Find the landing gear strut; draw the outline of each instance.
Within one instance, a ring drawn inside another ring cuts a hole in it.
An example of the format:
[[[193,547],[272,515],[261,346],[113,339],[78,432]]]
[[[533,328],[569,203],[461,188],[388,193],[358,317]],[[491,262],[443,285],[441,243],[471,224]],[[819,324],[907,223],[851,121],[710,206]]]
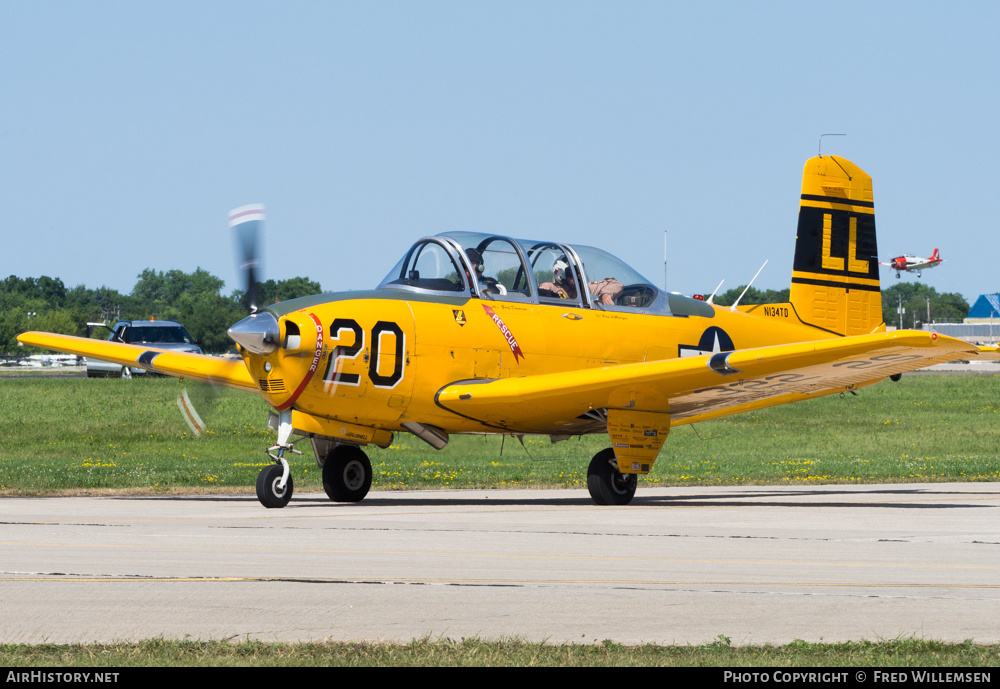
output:
[[[372,484],[372,469],[369,459],[360,448],[352,445],[338,445],[329,451],[323,465],[323,483],[324,489],[330,499],[337,502],[360,502],[367,494]]]
[[[278,416],[278,436],[277,443],[267,449],[267,453],[276,463],[262,469],[258,476],[256,484],[256,490],[258,499],[265,508],[281,508],[286,506],[292,497],[293,489],[293,482],[290,474],[288,462],[284,457],[286,450],[292,453],[301,455],[300,451],[296,450],[289,441],[292,432],[291,417],[291,411],[283,411]],[[277,455],[273,454],[273,450],[277,450]]]
[[[608,448],[596,454],[589,465],[587,483],[590,494],[594,502],[599,505],[624,505],[629,503],[634,496],[637,486],[637,474],[624,474],[619,471],[616,458],[612,449]]]

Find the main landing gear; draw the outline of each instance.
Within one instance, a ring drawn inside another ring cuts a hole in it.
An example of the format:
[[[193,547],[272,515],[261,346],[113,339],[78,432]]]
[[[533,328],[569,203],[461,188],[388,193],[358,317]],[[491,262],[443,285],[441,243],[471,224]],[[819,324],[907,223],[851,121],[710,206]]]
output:
[[[372,469],[369,459],[360,447],[348,445],[339,445],[332,448],[326,456],[323,466],[323,486],[328,497],[335,502],[360,502],[367,494],[372,484]]]
[[[612,448],[608,448],[596,454],[589,465],[587,483],[590,494],[594,502],[599,505],[624,505],[629,503],[634,496],[637,486],[637,474],[624,474],[620,472],[614,452]]]

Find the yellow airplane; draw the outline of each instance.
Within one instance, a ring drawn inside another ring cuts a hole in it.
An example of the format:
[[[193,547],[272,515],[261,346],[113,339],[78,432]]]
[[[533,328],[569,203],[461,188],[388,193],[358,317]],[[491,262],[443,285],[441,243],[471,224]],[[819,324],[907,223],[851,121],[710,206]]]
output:
[[[592,247],[470,233],[449,233],[417,240],[375,290],[316,295],[267,306],[231,327],[242,361],[36,332],[20,335],[23,343],[255,392],[274,408],[269,420],[278,440],[268,451],[275,462],[257,477],[257,495],[265,507],[284,507],[294,490],[285,453],[294,450],[291,436],[310,437],[328,496],[335,501],[363,500],[373,480],[370,462],[361,448],[370,443],[387,448],[396,432],[410,432],[440,450],[454,433],[544,434],[555,442],[579,434],[608,433],[610,446],[593,457],[588,468],[588,489],[596,504],[627,504],[634,497],[638,475],[649,473],[672,427],[737,413],[857,389],[911,370],[954,359],[999,359],[998,350],[923,331],[886,331],[882,315],[871,177],[847,159],[820,155],[805,164],[789,303],[729,308],[662,291],[614,256]]]

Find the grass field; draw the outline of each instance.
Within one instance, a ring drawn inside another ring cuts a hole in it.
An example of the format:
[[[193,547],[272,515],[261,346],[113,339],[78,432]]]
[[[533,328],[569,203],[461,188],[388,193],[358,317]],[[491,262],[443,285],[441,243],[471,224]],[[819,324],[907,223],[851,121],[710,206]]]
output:
[[[509,640],[416,640],[408,644],[340,643],[313,643],[291,644],[246,641],[237,643],[157,640],[127,644],[0,646],[0,667],[86,667],[99,669],[160,666],[269,667],[333,666],[338,667],[436,666],[495,667],[517,666],[716,667],[724,668],[859,667],[986,668],[986,672],[1000,664],[1000,648],[970,643],[952,644],[921,640],[816,644],[799,641],[783,646],[731,646],[728,638],[720,636],[714,643],[698,646],[626,646],[608,641],[590,645],[557,645]],[[129,681],[127,672],[121,680]]]
[[[912,376],[863,389],[858,396],[835,396],[673,429],[651,474],[639,481],[642,485],[861,483],[912,481],[1000,481],[1000,375]],[[0,495],[82,494],[112,492],[253,492],[257,472],[270,461],[263,451],[275,437],[266,427],[267,406],[253,394],[191,386],[191,395],[211,430],[196,438],[185,424],[175,402],[182,383],[172,379],[131,380],[65,378],[0,380]],[[458,436],[440,453],[407,434],[399,434],[390,449],[367,448],[375,472],[373,489],[540,487],[585,487],[589,458],[608,444],[606,436],[592,436],[551,444],[547,437],[503,438],[496,436]],[[303,443],[304,454],[290,459],[297,491],[322,489],[321,478],[308,442]]]

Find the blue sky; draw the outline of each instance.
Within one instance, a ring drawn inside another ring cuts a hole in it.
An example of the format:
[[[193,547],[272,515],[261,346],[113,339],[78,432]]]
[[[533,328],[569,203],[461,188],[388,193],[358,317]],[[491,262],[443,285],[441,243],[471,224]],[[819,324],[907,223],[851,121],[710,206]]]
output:
[[[942,292],[959,292],[969,300],[1000,285],[988,261],[998,232],[990,204],[1000,183],[997,165],[1000,3],[860,2],[384,2],[94,2],[0,3],[0,185],[4,223],[0,275],[58,276],[66,283],[130,291],[140,270],[206,269],[237,288],[235,248],[226,223],[228,209],[248,203],[267,204],[264,278],[311,277],[328,290],[373,288],[416,237],[451,230],[482,231],[600,246],[620,256],[658,285],[663,283],[663,233],[668,232],[668,287],[688,294],[744,284],[768,258],[757,287],[783,288],[789,284],[802,167],[823,132],[849,135],[824,139],[823,152],[850,158],[873,176],[881,258],[940,249],[946,263],[921,278]],[[896,281],[886,268],[882,284]]]

